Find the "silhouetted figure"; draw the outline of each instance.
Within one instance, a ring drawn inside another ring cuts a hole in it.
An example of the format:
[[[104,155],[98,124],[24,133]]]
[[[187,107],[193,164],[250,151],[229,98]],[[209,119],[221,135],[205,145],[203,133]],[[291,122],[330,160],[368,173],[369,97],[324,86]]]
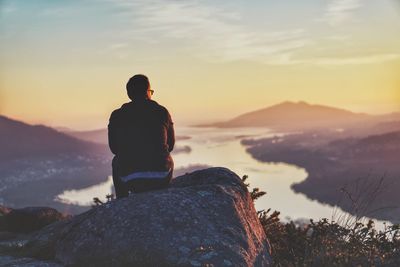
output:
[[[112,152],[115,156],[112,163],[113,173],[113,180],[117,198],[128,196],[129,191],[140,192],[167,187],[172,177],[173,169],[173,161],[170,153],[173,149],[175,141],[173,123],[170,115],[167,109],[151,99],[151,97],[154,92],[150,87],[149,79],[145,76],[140,74],[131,77],[126,86],[128,95],[132,101],[128,103],[123,104],[122,107],[112,112],[109,122],[108,129],[109,146]]]

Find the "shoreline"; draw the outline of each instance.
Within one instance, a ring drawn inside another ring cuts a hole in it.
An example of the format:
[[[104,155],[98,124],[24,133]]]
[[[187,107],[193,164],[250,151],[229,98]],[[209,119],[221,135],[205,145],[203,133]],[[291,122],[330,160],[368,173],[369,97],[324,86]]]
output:
[[[395,188],[400,188],[400,185],[396,177],[400,177],[400,171],[395,162],[383,161],[374,156],[370,157],[364,153],[364,157],[355,157],[351,159],[340,157],[340,153],[346,154],[348,150],[338,152],[327,145],[333,140],[316,140],[308,134],[296,134],[291,136],[259,139],[242,139],[242,145],[246,146],[246,151],[255,159],[261,162],[271,162],[278,163],[282,162],[295,165],[305,169],[308,175],[303,181],[292,184],[291,188],[294,192],[304,194],[308,199],[333,206],[338,206],[347,212],[356,216],[365,216],[380,220],[385,220],[394,223],[400,223],[400,208],[395,204],[400,202],[400,198],[393,192]],[[388,175],[381,180],[381,177],[390,170]],[[321,149],[321,147],[328,147],[328,149]]]

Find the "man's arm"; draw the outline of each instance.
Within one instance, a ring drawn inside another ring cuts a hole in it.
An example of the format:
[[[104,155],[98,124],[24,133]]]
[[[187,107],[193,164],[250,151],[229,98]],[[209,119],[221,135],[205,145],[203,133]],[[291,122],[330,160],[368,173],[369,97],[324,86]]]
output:
[[[117,141],[117,137],[116,120],[116,111],[113,111],[111,115],[109,120],[108,129],[108,139],[109,145],[111,152],[115,155],[117,155],[118,151]]]
[[[167,143],[169,148],[168,149],[170,153],[173,150],[175,142],[175,135],[173,123],[171,117],[169,113],[168,114],[168,121],[167,138]]]

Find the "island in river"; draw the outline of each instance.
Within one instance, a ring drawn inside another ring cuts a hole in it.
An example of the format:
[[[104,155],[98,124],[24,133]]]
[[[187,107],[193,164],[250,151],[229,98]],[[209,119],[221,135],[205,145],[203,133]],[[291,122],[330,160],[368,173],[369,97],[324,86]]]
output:
[[[351,137],[336,131],[320,130],[261,139],[243,139],[242,144],[246,146],[246,150],[256,159],[263,162],[283,162],[300,166],[306,169],[309,175],[304,181],[292,185],[293,190],[303,193],[310,198],[321,202],[339,206],[350,213],[359,216],[367,216],[400,224],[400,192],[400,131],[361,137]]]

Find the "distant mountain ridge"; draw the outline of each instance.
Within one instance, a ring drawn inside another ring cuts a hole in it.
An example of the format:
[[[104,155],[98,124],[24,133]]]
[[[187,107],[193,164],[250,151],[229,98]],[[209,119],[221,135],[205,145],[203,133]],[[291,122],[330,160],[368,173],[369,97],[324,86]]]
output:
[[[84,131],[75,131],[71,130],[63,131],[62,132],[68,135],[81,140],[87,141],[108,145],[108,129],[106,128],[104,129],[100,129]],[[176,141],[188,139],[191,137],[187,136],[182,136],[178,135],[176,136],[175,137]]]
[[[0,160],[9,160],[18,158],[50,156],[57,154],[57,155],[65,153],[83,154],[90,153],[102,153],[106,151],[105,146],[81,140],[67,135],[47,126],[39,125],[32,125],[0,115]]]
[[[93,142],[101,144],[108,144],[108,130],[106,129],[95,129],[97,130],[79,131],[72,131],[74,130],[62,131],[62,132],[68,135],[78,139],[81,140]]]
[[[259,110],[246,113],[230,120],[201,126],[209,126],[226,128],[237,127],[267,127],[275,129],[308,129],[330,127],[346,127],[355,123],[366,122],[373,121],[376,116],[360,113],[356,113],[343,109],[320,105],[315,105],[304,102],[293,102],[288,101]]]

